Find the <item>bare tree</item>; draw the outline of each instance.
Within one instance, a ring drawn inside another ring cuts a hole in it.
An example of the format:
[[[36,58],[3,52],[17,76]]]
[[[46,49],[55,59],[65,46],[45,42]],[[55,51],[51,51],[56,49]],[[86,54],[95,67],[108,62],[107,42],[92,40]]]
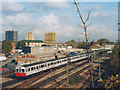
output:
[[[90,10],[88,13],[86,20],[83,20],[83,18],[81,14],[80,10],[78,6],[79,6],[79,2],[78,2],[75,0],[72,1],[72,2],[76,7],[78,13],[81,21],[83,25],[79,25],[81,24],[77,23],[78,26],[84,29],[86,42],[86,46],[88,57],[88,59],[90,67],[90,74],[92,82],[93,89],[94,87],[94,86],[92,74],[92,63],[91,63],[89,50],[88,39],[87,29],[91,24],[92,23],[87,24],[90,17]]]

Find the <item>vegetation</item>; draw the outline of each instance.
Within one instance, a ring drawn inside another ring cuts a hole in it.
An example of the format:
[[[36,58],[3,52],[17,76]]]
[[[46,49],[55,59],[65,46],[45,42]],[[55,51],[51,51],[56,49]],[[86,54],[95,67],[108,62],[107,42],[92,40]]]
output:
[[[23,49],[21,48],[25,47],[25,41],[19,41],[16,45],[17,50],[18,49]]]
[[[71,41],[67,41],[66,43],[75,43],[77,41],[73,40],[69,40]]]
[[[98,42],[99,42],[101,46],[104,44],[114,44],[114,42],[111,42],[105,38],[102,38],[97,41]]]
[[[12,44],[10,40],[5,40],[7,41],[3,41],[2,44],[2,53],[6,53],[5,54],[10,52],[12,49]]]
[[[74,74],[76,75],[74,75],[71,77],[70,78],[70,84],[74,85],[81,82],[82,78],[82,76],[78,75]]]
[[[119,85],[120,87],[120,83],[119,76],[117,73],[115,76],[111,75],[110,78],[109,76],[107,80],[102,80],[102,77],[99,81],[98,79],[98,82],[102,82],[103,83],[103,87],[107,89],[111,88],[120,88]]]
[[[111,63],[116,66],[118,72],[120,72],[120,58],[119,60],[120,56],[120,45],[115,45],[114,50],[113,48],[112,58],[112,62]]]
[[[99,81],[98,79],[99,85],[98,83],[98,87],[103,87],[108,89],[109,88],[120,88],[120,76],[119,78],[120,72],[120,59],[119,61],[120,53],[120,46],[119,45],[115,45],[114,49],[113,49],[110,61],[107,61],[106,65],[104,61],[104,65],[101,65],[105,67],[106,68],[103,68],[105,71],[102,76],[102,79],[101,77]]]

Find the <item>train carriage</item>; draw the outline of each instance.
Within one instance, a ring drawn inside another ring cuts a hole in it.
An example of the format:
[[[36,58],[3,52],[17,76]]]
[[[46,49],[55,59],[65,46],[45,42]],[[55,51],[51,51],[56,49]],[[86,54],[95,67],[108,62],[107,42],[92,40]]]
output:
[[[70,60],[70,62],[74,62],[79,60],[87,58],[87,54],[85,53],[81,53],[73,56],[60,58],[59,59],[55,59],[43,61],[38,62],[24,65],[18,66],[16,67],[15,74],[17,76],[22,76],[23,77],[31,75],[39,72],[47,70],[53,68],[63,65],[67,64],[67,61]]]

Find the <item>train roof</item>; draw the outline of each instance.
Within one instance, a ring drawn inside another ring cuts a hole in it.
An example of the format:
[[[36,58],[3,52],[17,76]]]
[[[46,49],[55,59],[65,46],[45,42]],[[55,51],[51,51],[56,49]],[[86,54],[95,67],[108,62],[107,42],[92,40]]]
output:
[[[64,57],[56,59],[45,60],[47,61],[42,61],[34,63],[23,65],[21,66],[26,67],[27,67],[40,64],[45,62],[56,61],[60,59],[66,58],[67,57]]]
[[[37,62],[29,64],[23,65],[21,66],[26,67],[27,67],[36,65],[41,64],[45,62],[57,61],[58,60],[63,59],[68,57],[63,57],[56,59],[52,59],[44,61]],[[79,53],[79,55],[87,53],[85,52],[83,53]],[[68,56],[71,57],[73,56]],[[76,56],[75,54],[74,56]]]

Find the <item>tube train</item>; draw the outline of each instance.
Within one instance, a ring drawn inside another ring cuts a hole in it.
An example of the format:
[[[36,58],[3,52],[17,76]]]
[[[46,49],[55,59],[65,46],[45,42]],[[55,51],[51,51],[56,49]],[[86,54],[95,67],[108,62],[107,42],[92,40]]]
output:
[[[16,67],[15,74],[16,77],[20,76],[25,77],[39,72],[47,70],[51,68],[53,68],[63,65],[67,64],[67,62],[70,58],[70,62],[74,62],[80,60],[88,58],[87,53],[85,52],[83,53],[79,53],[73,56],[60,58],[56,59],[49,60],[43,61],[38,62],[24,65],[18,66]]]

